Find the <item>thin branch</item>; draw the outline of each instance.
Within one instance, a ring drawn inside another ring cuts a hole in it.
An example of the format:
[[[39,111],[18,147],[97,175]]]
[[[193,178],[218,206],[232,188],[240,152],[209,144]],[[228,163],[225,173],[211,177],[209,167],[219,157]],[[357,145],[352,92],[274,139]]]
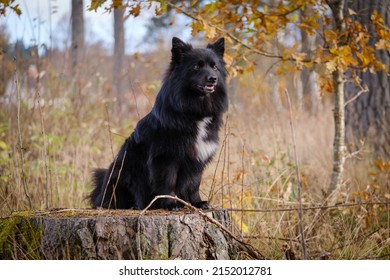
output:
[[[301,4],[294,8],[283,13],[278,13],[270,14],[272,13],[266,14],[264,14],[264,16],[268,16],[283,17],[295,12],[296,11],[300,9],[305,5]]]
[[[114,199],[116,204],[116,202],[115,191],[120,178],[127,152],[127,142],[125,143],[126,147],[121,164],[121,166],[119,170],[115,184],[113,187],[113,188],[109,203],[108,208],[111,208],[112,199]],[[119,157],[119,153],[115,158],[114,162],[112,165],[112,166],[109,177],[105,186],[102,199],[100,205],[100,207],[102,207],[104,202],[108,187],[108,184],[109,186],[113,174],[116,167],[116,164]]]
[[[244,239],[265,239],[274,240],[290,242],[301,243],[299,242],[301,241],[296,238],[284,238],[280,237],[264,236],[259,234],[257,235],[243,236]]]
[[[295,60],[293,59],[286,59],[279,55],[277,55],[260,50],[252,47],[241,40],[226,30],[215,25],[207,21],[205,21],[208,25],[214,28],[220,32],[225,34],[228,37],[237,43],[241,45],[247,49],[253,52],[269,58],[277,58],[283,60]],[[178,7],[169,1],[166,1],[167,5],[178,11],[183,14],[192,19],[195,21],[199,21],[201,20],[197,17],[179,7]]]
[[[232,40],[240,45],[254,53],[270,58],[276,58],[281,60],[282,61],[287,61],[305,63],[312,63],[317,64],[317,62],[313,60],[306,59],[302,60],[298,60],[292,57],[286,58],[280,55],[278,55],[261,50],[253,47],[249,45],[228,31],[204,19],[201,20],[207,23],[207,25],[208,25],[214,28],[220,32],[224,34]],[[169,1],[166,1],[166,4],[177,11],[185,15],[193,20],[198,22],[201,21],[200,18],[195,16],[181,8]]]
[[[216,179],[217,173],[224,149],[225,149],[225,145],[227,144],[227,140],[229,135],[229,132],[227,132],[227,127],[229,119],[229,115],[227,113],[224,123],[224,139],[222,142],[221,148],[219,152],[218,158],[214,169],[211,186],[211,189],[209,193],[208,200],[211,201],[215,192],[214,191],[216,184]],[[222,185],[221,192],[222,192],[221,199],[221,205],[223,206],[224,197],[223,192],[223,187]]]
[[[359,160],[363,158],[358,155],[361,154],[363,151],[364,141],[363,142],[361,146],[363,146],[359,149],[353,152],[347,154],[346,156],[346,160],[351,158],[355,158]]]
[[[378,202],[370,202],[348,203],[343,204],[327,205],[321,205],[309,207],[302,207],[302,211],[322,210],[338,208],[347,207],[352,207],[370,205],[390,205],[390,201],[382,201]],[[300,209],[298,208],[287,208],[265,209],[240,209],[236,208],[226,209],[225,207],[226,210],[234,212],[254,212],[263,213],[284,212],[292,212],[297,211]]]
[[[175,196],[165,195],[159,195],[154,198],[145,209],[142,210],[139,215],[139,218],[145,214],[147,210],[149,210],[152,205],[159,199],[167,199],[167,198],[175,200],[181,203],[195,212],[201,216],[206,220],[214,224],[223,231],[227,234],[233,239],[237,241],[239,246],[252,257],[255,259],[265,259],[265,257],[259,252],[249,244],[243,241],[235,235],[229,230],[225,228],[222,224],[215,219],[209,216],[197,208],[193,206],[189,203]],[[140,231],[140,224],[138,221],[138,234]],[[138,239],[137,242],[138,245]]]
[[[116,189],[120,179],[124,164],[126,158],[127,150],[127,148],[124,153],[120,168],[117,177],[117,179],[113,188],[109,203],[108,208],[112,208],[111,207],[112,200],[114,200],[115,207],[116,209]],[[115,166],[114,165],[112,170],[114,170]],[[102,200],[103,202],[103,199]]]
[[[303,259],[307,259],[307,254],[305,242],[304,231],[303,221],[302,200],[302,182],[300,172],[300,167],[297,153],[295,133],[293,123],[292,109],[290,97],[288,92],[286,88],[285,90],[285,94],[287,98],[287,101],[289,110],[289,114],[291,133],[292,137],[294,154],[295,160],[296,170],[296,174],[298,182],[298,207],[299,225],[299,229],[301,237],[301,242]]]
[[[242,168],[241,188],[240,201],[241,208],[243,208],[244,190],[244,179],[245,171],[244,164],[245,144],[243,144],[242,147],[242,156],[241,160]],[[243,229],[243,220],[244,212],[241,212],[241,221],[240,225],[241,235],[243,234],[242,227]],[[230,197],[232,197],[231,195]]]
[[[21,127],[20,117],[21,105],[21,96],[20,91],[19,76],[17,71],[16,58],[15,59],[15,83],[17,94],[18,101],[17,106],[17,125],[18,131],[19,153],[20,157],[21,179],[22,183],[24,192],[27,198],[29,204],[29,208],[32,209],[32,201],[30,196],[28,192],[25,169],[24,168],[24,160],[25,162],[24,154],[24,150],[22,138]]]
[[[354,101],[358,98],[364,93],[368,92],[369,90],[367,85],[363,86],[365,87],[361,87],[361,90],[354,96],[350,99],[344,103],[344,107],[345,107],[350,103]]]
[[[112,135],[111,131],[110,118],[108,110],[108,108],[107,104],[105,104],[105,108],[107,120],[107,127],[108,133],[110,144],[112,156],[113,159],[115,159],[115,156],[113,148]]]
[[[49,195],[50,193],[49,188],[50,190],[49,178],[50,170],[48,161],[49,161],[47,144],[45,128],[44,121],[43,110],[41,104],[41,97],[39,88],[40,84],[40,74],[39,74],[37,79],[35,88],[38,105],[40,115],[41,127],[41,132],[43,144],[43,154],[45,170],[45,191],[46,199],[45,203],[47,210],[49,207]],[[52,199],[50,199],[50,202],[52,202]]]

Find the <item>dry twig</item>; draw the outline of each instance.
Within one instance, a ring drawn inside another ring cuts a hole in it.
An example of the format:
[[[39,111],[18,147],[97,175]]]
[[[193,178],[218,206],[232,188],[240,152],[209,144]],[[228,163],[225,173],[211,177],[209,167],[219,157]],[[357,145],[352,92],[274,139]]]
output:
[[[290,97],[288,93],[287,89],[285,89],[285,92],[289,109],[289,115],[291,132],[293,144],[294,156],[295,158],[296,172],[298,184],[298,208],[299,224],[299,228],[301,239],[302,253],[303,259],[307,259],[307,255],[305,242],[304,231],[303,221],[302,200],[302,183],[301,179],[299,162],[297,153],[296,144],[295,133],[293,124],[292,109]]]
[[[159,195],[154,198],[149,204],[146,208],[141,211],[138,218],[137,229],[137,247],[138,257],[141,258],[142,254],[141,255],[140,240],[140,225],[139,218],[145,214],[147,210],[149,210],[156,200],[161,199],[167,199],[167,198],[175,200],[181,203],[195,212],[201,216],[206,220],[214,224],[233,239],[238,242],[239,247],[253,258],[256,259],[265,259],[265,257],[259,252],[249,244],[243,241],[229,230],[227,229],[220,223],[215,219],[209,216],[197,208],[193,206],[189,203],[175,196],[165,195]]]

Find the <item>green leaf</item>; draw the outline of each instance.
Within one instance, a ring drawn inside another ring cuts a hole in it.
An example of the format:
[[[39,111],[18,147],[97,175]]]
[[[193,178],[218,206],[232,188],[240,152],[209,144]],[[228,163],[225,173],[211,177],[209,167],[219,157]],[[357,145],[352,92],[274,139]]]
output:
[[[0,149],[3,150],[8,150],[9,148],[7,144],[5,142],[0,140]]]

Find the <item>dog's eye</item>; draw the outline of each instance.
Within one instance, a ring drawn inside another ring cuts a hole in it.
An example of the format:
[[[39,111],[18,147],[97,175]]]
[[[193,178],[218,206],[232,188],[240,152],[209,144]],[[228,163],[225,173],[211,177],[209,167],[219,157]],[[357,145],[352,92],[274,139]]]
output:
[[[200,66],[198,65],[196,65],[192,68],[195,70],[199,70],[200,68]]]
[[[217,65],[215,65],[211,68],[213,68],[213,70],[217,71],[218,69]]]

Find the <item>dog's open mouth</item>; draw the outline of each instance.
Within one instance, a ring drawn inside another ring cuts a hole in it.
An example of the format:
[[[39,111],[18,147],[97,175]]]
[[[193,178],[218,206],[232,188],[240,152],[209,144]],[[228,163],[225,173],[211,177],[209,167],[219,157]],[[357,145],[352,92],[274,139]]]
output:
[[[216,84],[214,83],[207,83],[204,85],[196,85],[197,88],[202,92],[206,94],[213,93],[215,90]]]

